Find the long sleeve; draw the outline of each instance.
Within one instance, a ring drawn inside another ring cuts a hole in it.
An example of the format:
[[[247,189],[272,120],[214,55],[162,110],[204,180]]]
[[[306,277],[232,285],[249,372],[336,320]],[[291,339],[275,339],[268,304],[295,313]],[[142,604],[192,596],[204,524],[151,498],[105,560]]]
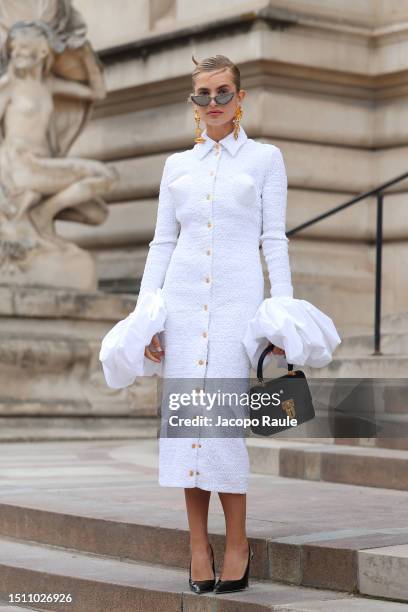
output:
[[[268,270],[271,287],[271,296],[286,296],[293,297],[293,288],[292,284],[288,250],[288,239],[285,232],[286,226],[287,192],[287,176],[282,153],[278,147],[270,145],[271,151],[262,190],[262,225],[261,244]]]
[[[99,354],[106,382],[108,386],[115,389],[127,387],[133,383],[137,377],[144,376],[162,375],[162,360],[158,363],[150,360],[144,355],[145,347],[150,343],[152,336],[164,330],[167,313],[160,287],[155,292],[148,290],[139,295],[135,309],[124,319],[120,321],[103,337]]]
[[[144,271],[140,287],[140,293],[144,292],[148,290],[154,291],[158,288],[162,288],[169,263],[177,241],[180,227],[175,215],[174,205],[171,193],[169,187],[169,158],[167,158],[165,163],[160,186],[159,199],[155,231],[154,236],[150,243]]]
[[[269,343],[284,349],[285,355],[279,356],[269,352],[264,362],[264,368],[274,358],[278,367],[287,367],[288,363],[319,368],[327,365],[332,359],[332,354],[341,341],[332,319],[308,301],[294,298],[289,259],[288,246],[289,241],[285,234],[287,199],[287,177],[283,157],[279,148],[273,145],[262,189],[262,225],[261,242],[268,270],[271,287],[271,297],[264,299],[258,308],[253,318],[249,321],[243,338],[243,342],[252,366],[256,370],[260,355]]]
[[[106,381],[109,387],[116,389],[126,387],[132,384],[137,377],[144,376],[162,375],[163,369],[163,362],[157,363],[150,360],[144,355],[146,346],[150,343],[153,336],[164,330],[167,316],[167,311],[162,292],[162,287],[170,259],[177,242],[179,230],[179,225],[176,219],[172,197],[168,186],[169,182],[169,158],[166,159],[160,186],[158,210],[155,231],[153,239],[149,244],[149,250],[142,279],[138,298],[135,309],[125,319],[118,322],[103,338],[99,355]]]

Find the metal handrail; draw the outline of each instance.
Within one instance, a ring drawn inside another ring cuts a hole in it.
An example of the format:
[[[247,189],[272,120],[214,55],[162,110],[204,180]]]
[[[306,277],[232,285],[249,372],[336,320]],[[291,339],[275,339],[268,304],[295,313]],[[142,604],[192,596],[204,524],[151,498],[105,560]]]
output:
[[[383,183],[377,187],[368,191],[364,192],[340,205],[333,208],[287,231],[286,234],[288,237],[336,213],[369,197],[376,196],[377,205],[376,226],[376,266],[375,289],[375,305],[374,328],[374,351],[373,355],[382,355],[380,348],[381,302],[382,259],[383,231],[383,210],[384,196],[388,195],[384,190],[408,178],[408,172],[407,172]]]

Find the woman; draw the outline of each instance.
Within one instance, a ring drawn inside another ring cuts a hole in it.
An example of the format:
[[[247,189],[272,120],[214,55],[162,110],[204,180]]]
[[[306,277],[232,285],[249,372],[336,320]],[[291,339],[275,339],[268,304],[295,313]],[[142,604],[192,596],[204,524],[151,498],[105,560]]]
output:
[[[282,155],[278,147],[249,139],[240,122],[245,91],[240,88],[240,71],[227,57],[218,55],[198,63],[193,73],[196,144],[192,149],[174,153],[167,158],[161,183],[155,236],[150,243],[136,310],[116,328],[121,335],[122,361],[109,359],[108,340],[100,355],[109,386],[130,384],[136,375],[160,373],[171,390],[191,382],[195,389],[207,391],[217,379],[226,388],[233,379],[236,389],[247,390],[250,370],[269,341],[275,343],[274,354],[284,359],[286,345],[291,347],[290,362],[322,366],[331,361],[331,353],[340,340],[331,320],[306,301],[294,299],[288,255],[288,240],[285,234],[287,181]],[[230,437],[202,436],[200,428],[190,437],[167,435],[162,425],[160,441],[159,481],[162,486],[184,487],[191,543],[190,589],[197,593],[213,590],[218,593],[242,590],[248,586],[250,560],[253,555],[246,536],[246,494],[248,489],[249,461],[243,432]],[[219,493],[226,521],[226,546],[220,578],[215,585],[214,556],[208,539],[207,520],[211,491]],[[266,259],[271,285],[271,297],[264,301],[264,280],[259,251],[260,242]],[[162,415],[170,405],[166,393],[162,405]],[[142,364],[140,349],[143,338],[146,342]],[[112,329],[108,335],[114,347],[115,337]],[[201,134],[200,120],[206,124],[206,130]]]

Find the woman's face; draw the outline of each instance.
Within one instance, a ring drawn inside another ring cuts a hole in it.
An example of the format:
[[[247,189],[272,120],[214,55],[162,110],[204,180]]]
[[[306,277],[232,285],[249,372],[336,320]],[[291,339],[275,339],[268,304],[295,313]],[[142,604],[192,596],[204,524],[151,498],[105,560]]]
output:
[[[217,104],[213,98],[209,105],[205,107],[199,106],[193,102],[195,109],[197,109],[200,115],[200,119],[208,126],[219,126],[228,123],[232,123],[236,110],[244,98],[246,93],[244,90],[236,91],[236,87],[232,79],[232,75],[229,68],[225,68],[209,72],[204,72],[198,75],[195,82],[194,94],[205,93],[213,97],[220,93],[229,92],[235,92],[234,98],[225,105]]]
[[[14,32],[8,44],[10,59],[14,66],[18,69],[28,69],[44,61],[49,52],[48,43],[45,37],[31,28],[22,28]]]

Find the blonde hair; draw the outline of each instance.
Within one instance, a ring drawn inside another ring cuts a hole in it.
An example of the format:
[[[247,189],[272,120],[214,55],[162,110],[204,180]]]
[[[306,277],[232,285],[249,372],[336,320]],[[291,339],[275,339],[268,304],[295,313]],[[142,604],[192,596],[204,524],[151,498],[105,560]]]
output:
[[[208,72],[224,68],[229,68],[231,72],[233,82],[235,85],[238,92],[241,88],[241,81],[240,72],[237,66],[227,57],[223,55],[217,55],[202,60],[198,62],[193,55],[192,59],[196,66],[192,73],[192,84],[194,89],[196,78],[201,72]]]

